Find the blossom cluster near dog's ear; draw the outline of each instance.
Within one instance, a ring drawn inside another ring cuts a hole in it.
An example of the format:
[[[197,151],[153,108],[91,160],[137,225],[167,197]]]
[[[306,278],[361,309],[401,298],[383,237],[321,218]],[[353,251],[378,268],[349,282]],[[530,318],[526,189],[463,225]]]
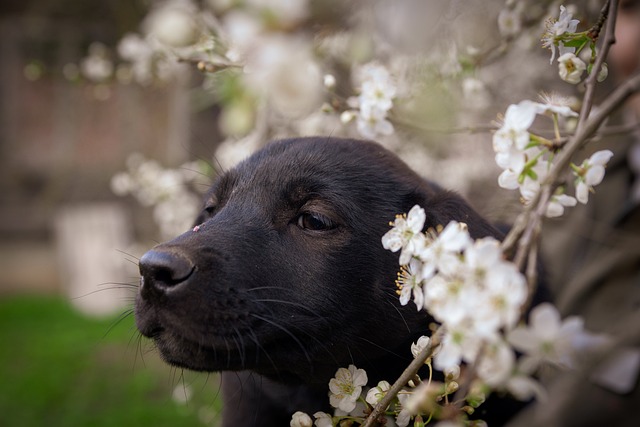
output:
[[[397,426],[420,425],[426,420],[433,421],[443,418],[442,425],[462,426],[464,421],[493,391],[508,392],[518,400],[543,399],[547,396],[542,386],[532,375],[546,363],[561,367],[575,367],[578,353],[603,343],[607,339],[585,332],[582,319],[574,316],[562,321],[557,310],[552,304],[544,303],[533,308],[529,317],[529,326],[519,321],[528,295],[527,281],[514,264],[505,259],[499,241],[491,237],[472,240],[465,224],[453,221],[442,228],[422,231],[426,217],[424,209],[416,205],[405,215],[400,215],[390,224],[392,228],[382,237],[383,248],[400,253],[400,272],[396,281],[401,305],[407,305],[412,298],[418,310],[424,310],[444,328],[444,335],[426,364],[445,373],[444,382],[434,381],[430,378],[412,382],[401,390],[386,410],[387,416],[394,416]],[[362,397],[362,389],[367,380],[366,372],[352,365],[339,370],[329,384],[330,403],[336,410],[336,414],[315,413],[315,426],[334,425],[345,419],[361,423],[389,390],[391,384],[382,380]],[[473,365],[475,374],[465,396],[456,396],[455,400],[464,399],[464,404],[454,403],[453,395],[460,389],[460,373]],[[312,426],[311,417],[302,413],[295,413],[291,426]],[[424,336],[410,347],[415,358],[432,340]],[[516,358],[516,350],[523,355]]]

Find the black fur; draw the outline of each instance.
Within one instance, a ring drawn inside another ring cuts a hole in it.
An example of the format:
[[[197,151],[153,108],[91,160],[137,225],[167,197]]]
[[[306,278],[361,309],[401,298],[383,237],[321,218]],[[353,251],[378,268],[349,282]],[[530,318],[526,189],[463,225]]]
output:
[[[427,211],[427,228],[455,220],[467,223],[473,238],[490,235],[500,238],[501,234],[458,196],[422,179],[393,154],[376,143],[332,138],[301,138],[273,142],[219,178],[211,188],[196,228],[147,252],[140,261],[142,284],[136,303],[136,324],[143,334],[154,339],[163,358],[171,364],[199,371],[223,371],[224,426],[287,426],[293,411],[330,411],[327,394],[328,383],[338,368],[353,364],[368,371],[370,385],[383,378],[393,382],[411,360],[410,344],[428,331],[429,318],[412,304],[400,306],[394,282],[398,268],[398,255],[384,249],[380,241],[396,214],[407,212],[417,203]]]

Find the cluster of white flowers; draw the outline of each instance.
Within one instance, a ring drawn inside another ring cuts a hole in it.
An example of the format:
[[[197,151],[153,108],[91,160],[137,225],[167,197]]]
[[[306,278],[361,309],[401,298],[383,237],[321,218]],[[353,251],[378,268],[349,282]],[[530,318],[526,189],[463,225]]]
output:
[[[528,326],[517,322],[528,292],[525,279],[513,264],[504,259],[498,242],[491,237],[472,241],[463,223],[451,222],[439,233],[433,230],[421,231],[425,220],[425,210],[415,205],[407,215],[397,217],[392,228],[382,239],[384,248],[400,253],[402,273],[398,281],[401,304],[406,305],[412,293],[418,310],[424,309],[445,328],[443,337],[433,356],[434,367],[446,373],[444,383],[427,380],[404,387],[392,402],[391,412],[395,414],[397,426],[406,427],[415,416],[432,416],[439,411],[444,397],[457,391],[461,363],[473,363],[482,354],[476,367],[476,379],[466,398],[472,406],[480,405],[485,399],[487,390],[506,390],[518,399],[546,398],[545,390],[532,376],[544,363],[565,367],[574,366],[579,354],[607,342],[605,337],[593,335],[584,330],[582,318],[573,316],[562,321],[556,307],[546,302],[531,310]],[[345,417],[361,420],[369,412],[356,405],[367,382],[366,372],[351,365],[346,369],[341,367],[329,384],[331,405],[337,410],[335,415],[319,412],[314,414],[315,424],[307,414],[298,411],[292,418],[291,426],[332,426]],[[381,381],[367,392],[363,402],[374,408],[391,389],[389,382]],[[415,358],[432,340],[424,336],[410,347]],[[524,354],[518,361],[515,354],[516,350]]]
[[[342,113],[341,120],[345,123],[356,120],[358,132],[365,138],[373,139],[380,135],[391,135],[394,131],[393,125],[387,118],[388,112],[393,106],[393,101],[396,95],[397,89],[395,82],[386,67],[379,63],[373,62],[361,66],[356,72],[356,80],[360,82],[359,89],[359,96],[349,98],[348,105],[355,110],[348,110]]]
[[[200,163],[194,162],[187,163],[175,169],[165,169],[153,160],[148,160],[139,154],[132,154],[127,161],[127,171],[118,173],[111,178],[111,190],[118,196],[132,195],[144,206],[153,207],[153,217],[160,229],[161,236],[165,239],[172,238],[188,229],[191,225],[199,210],[201,201],[199,196],[189,189],[189,185],[202,175]]]
[[[538,115],[551,116],[558,136],[558,121],[560,117],[567,118],[579,116],[567,106],[567,102],[558,97],[546,96],[546,103],[540,103],[527,100],[509,106],[506,111],[502,125],[493,135],[493,147],[496,154],[495,161],[503,170],[498,179],[499,186],[508,189],[519,189],[524,204],[529,203],[540,190],[541,185],[553,164],[553,158],[556,148],[552,142],[532,133],[529,129]],[[586,204],[588,197],[588,192],[593,191],[593,187],[602,181],[606,164],[613,154],[609,149],[596,153],[579,167],[572,165],[576,180],[576,198],[564,194],[564,189],[560,188],[552,197],[546,211],[547,218],[561,216],[564,212],[564,207],[575,206],[576,200]]]
[[[77,73],[75,64],[67,64],[65,75],[73,80],[80,76],[95,84],[105,83],[113,79],[125,85],[133,81],[146,87],[155,81],[167,81],[178,73],[181,68],[177,62],[177,58],[189,58],[200,52],[207,51],[211,37],[207,35],[206,25],[199,17],[198,9],[192,0],[169,0],[155,4],[143,22],[142,34],[134,33],[126,33],[119,42],[115,50],[120,61],[106,45],[96,42],[89,47],[88,56],[83,59]]]
[[[433,357],[434,367],[445,372],[449,382],[459,375],[461,363],[473,363],[481,352],[476,374],[479,381],[493,390],[507,390],[517,398],[524,400],[545,395],[542,387],[530,376],[543,363],[569,366],[573,364],[578,350],[601,342],[584,330],[582,320],[576,317],[568,318],[563,324],[555,307],[546,303],[533,308],[529,327],[517,324],[528,293],[526,280],[514,264],[505,260],[499,242],[491,237],[472,240],[464,224],[452,221],[439,232],[430,229],[422,233],[426,217],[425,210],[415,205],[407,215],[398,216],[382,239],[383,246],[389,250],[400,253],[401,272],[397,281],[401,304],[406,305],[412,296],[418,310],[424,309],[444,327],[444,336]],[[402,425],[407,425],[404,418],[421,414],[420,410],[433,405],[434,397],[449,393],[458,388],[445,383],[442,387],[424,386],[422,391],[406,389],[411,398],[401,403]],[[366,401],[374,405],[389,388],[382,382],[377,388],[371,389]],[[423,337],[410,348],[415,357],[430,341],[429,337]],[[582,165],[586,171],[599,167],[600,158]],[[516,361],[515,349],[525,356]]]
[[[365,370],[356,368],[353,364],[346,368],[339,368],[336,373],[335,377],[330,380],[329,385],[329,393],[330,403],[340,415],[346,415],[357,412],[357,403],[368,380]],[[310,416],[302,412],[295,412],[289,425],[292,427],[308,427],[312,426],[312,421]],[[316,427],[330,427],[334,426],[332,415],[322,412],[316,412],[314,415]]]
[[[397,283],[402,305],[408,304],[411,294],[418,310],[425,309],[439,322],[447,326],[442,345],[434,359],[434,366],[441,370],[451,369],[462,361],[473,362],[483,342],[502,347],[499,331],[505,328],[510,329],[516,325],[522,305],[527,297],[526,280],[513,264],[504,260],[499,242],[490,236],[473,242],[464,224],[452,221],[439,233],[429,229],[425,234],[421,232],[426,216],[422,208],[415,206],[406,217],[401,216],[395,220],[394,227],[382,237],[383,247],[392,251],[401,248],[401,271]],[[510,376],[512,364],[485,356],[479,372],[492,374],[482,379],[489,383],[502,383]],[[402,264],[409,255],[408,264]]]
[[[579,56],[584,47],[589,46],[592,50],[595,49],[588,31],[576,33],[577,27],[580,21],[573,18],[572,14],[566,7],[561,5],[559,19],[550,18],[547,22],[547,27],[542,39],[543,47],[548,47],[551,51],[550,63],[553,63],[556,56],[556,48],[559,54],[558,61],[558,72],[561,79],[572,84],[577,84],[581,82],[583,74],[588,68],[586,63]],[[602,67],[598,72],[597,80],[601,82],[607,77],[608,73],[607,65],[603,62]]]
[[[585,204],[588,202],[589,193],[594,191],[593,187],[601,183],[605,174],[605,166],[614,154],[609,150],[603,150],[595,153],[588,159],[587,159],[579,166],[573,166],[573,172],[576,178],[576,197],[579,202]]]

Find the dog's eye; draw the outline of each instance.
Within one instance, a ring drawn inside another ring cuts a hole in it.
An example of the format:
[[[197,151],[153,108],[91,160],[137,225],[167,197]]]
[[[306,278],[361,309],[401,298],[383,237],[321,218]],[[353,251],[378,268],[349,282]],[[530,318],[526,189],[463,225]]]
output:
[[[336,228],[336,225],[328,218],[320,214],[316,213],[303,213],[298,216],[297,225],[301,228],[306,230],[317,231],[325,231],[330,230]]]
[[[203,210],[203,214],[209,217],[213,216],[218,206],[218,199],[212,196],[205,204]]]

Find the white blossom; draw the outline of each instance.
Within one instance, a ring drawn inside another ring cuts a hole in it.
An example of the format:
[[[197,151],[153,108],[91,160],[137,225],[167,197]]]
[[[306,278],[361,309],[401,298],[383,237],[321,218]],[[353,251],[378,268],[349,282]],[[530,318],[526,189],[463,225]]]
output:
[[[384,248],[393,252],[401,251],[399,262],[402,265],[406,265],[414,254],[415,242],[420,239],[421,233],[426,217],[426,211],[416,204],[409,212],[407,216],[398,215],[392,224],[393,228],[386,233],[382,238],[382,244]]]
[[[551,197],[545,212],[545,216],[549,218],[558,217],[562,216],[564,213],[564,207],[570,207],[577,205],[577,200],[573,197],[569,196],[565,194],[556,194]]]
[[[393,106],[393,101],[397,92],[397,87],[388,70],[382,65],[376,62],[372,62],[364,65],[355,71],[356,78],[359,82],[359,89],[360,95],[356,98],[349,98],[349,105],[359,110],[359,113],[356,121],[358,131],[364,138],[373,139],[379,135],[389,135],[394,132],[394,128],[391,122],[387,118],[387,113]]]
[[[113,75],[114,69],[113,63],[109,57],[107,48],[102,43],[94,42],[89,48],[89,55],[80,62],[80,69],[84,77],[94,82],[99,83],[108,79]]]
[[[515,36],[519,34],[522,28],[522,13],[521,8],[503,8],[498,15],[498,27],[500,34],[504,37],[508,37]]]
[[[264,95],[279,112],[288,117],[298,118],[307,116],[321,105],[323,89],[323,77],[319,66],[313,56],[309,42],[301,38],[277,36],[263,36],[252,45],[249,51],[250,55],[247,59],[247,64],[243,77],[250,88],[257,93]]]
[[[498,178],[498,183],[501,188],[510,189],[517,189],[520,185],[520,176],[522,173],[527,162],[527,156],[524,150],[519,150],[514,147],[510,147],[508,150],[497,152],[495,158],[497,165],[504,169]]]
[[[386,381],[380,381],[376,387],[372,387],[367,393],[366,398],[366,402],[373,406],[380,402],[380,401],[385,395],[391,387],[390,383]]]
[[[529,204],[540,190],[540,182],[544,181],[548,173],[550,167],[550,163],[536,155],[538,158],[532,166],[528,170],[528,172],[524,179],[520,184],[519,188],[522,199],[525,204]],[[540,153],[540,151],[537,147],[533,147],[528,153]],[[529,158],[527,158],[528,162]]]
[[[326,88],[331,89],[335,87],[336,83],[336,77],[331,74],[325,74],[323,78],[323,83]]]
[[[135,184],[130,174],[123,172],[119,172],[112,177],[110,183],[110,187],[114,194],[118,196],[124,196],[129,194],[135,189]]]
[[[340,118],[341,123],[344,124],[350,123],[352,121],[357,118],[358,114],[358,112],[354,110],[345,110],[345,111],[341,113]]]
[[[425,336],[421,336],[417,341],[416,343],[412,343],[411,347],[411,351],[414,358],[418,356],[429,344],[431,340],[430,339],[429,337]]]
[[[487,384],[492,387],[497,387],[504,384],[510,377],[515,364],[515,356],[514,352],[510,346],[502,340],[498,339],[489,343],[485,343],[483,350],[483,354],[477,367],[478,376]]]
[[[582,75],[586,68],[586,64],[579,58],[575,54],[568,52],[558,58],[559,74],[562,80],[572,84],[578,84],[582,79]]]
[[[314,415],[315,421],[314,425],[317,427],[333,427],[333,423],[331,415],[328,414],[323,412],[315,412]]]
[[[593,154],[590,158],[585,160],[579,168],[580,172],[578,174],[574,169],[574,174],[577,174],[576,185],[576,199],[581,203],[585,204],[588,202],[589,192],[593,192],[593,187],[601,183],[605,174],[605,166],[614,154],[609,150],[602,150]]]
[[[116,173],[111,181],[111,188],[118,196],[132,195],[144,206],[153,207],[153,218],[158,225],[163,238],[172,238],[189,229],[200,207],[201,198],[188,189],[188,184],[193,182],[200,176],[196,171],[199,165],[188,163],[176,169],[164,169],[155,161],[146,159],[138,154],[133,154],[127,160],[127,172]]]
[[[542,102],[537,104],[539,109],[538,113],[543,114],[548,113],[557,114],[564,117],[578,117],[578,113],[572,110],[569,106],[574,102],[571,98],[562,96],[554,92],[550,93],[543,93],[539,95]]]
[[[356,121],[358,131],[365,139],[374,139],[380,135],[391,135],[394,131],[393,123],[386,119],[386,110],[379,108],[372,104],[364,104],[360,106],[360,111]]]
[[[514,326],[519,316],[522,304],[526,301],[528,290],[525,278],[512,262],[500,262],[492,265],[487,274],[482,295],[487,301],[479,306],[475,315],[476,319],[476,332],[482,328],[488,335],[503,326],[510,328]]]
[[[471,244],[471,239],[468,233],[466,224],[451,221],[443,230],[435,241],[430,244],[425,245],[423,249],[418,253],[419,259],[424,263],[423,274],[423,278],[430,278],[436,270],[446,274],[453,274],[460,266],[461,261],[459,254]]]
[[[505,114],[503,125],[493,136],[493,144],[495,152],[502,152],[514,147],[519,150],[523,150],[527,145],[530,139],[528,130],[533,122],[538,111],[538,104],[528,100],[524,100],[517,104],[513,104],[508,107]]]
[[[465,105],[474,108],[479,109],[488,107],[491,102],[491,96],[484,82],[478,78],[470,77],[466,77],[462,82],[462,86],[463,96],[465,100]]]
[[[193,4],[188,1],[169,1],[156,8],[149,14],[145,23],[147,31],[153,38],[170,47],[175,48],[179,48],[192,45],[196,42],[200,32],[195,17],[195,12]]]
[[[481,281],[485,280],[489,272],[497,265],[502,262],[503,256],[499,241],[492,237],[487,237],[476,240],[473,245],[469,246],[465,252],[465,267],[468,271],[471,280]]]
[[[403,265],[396,281],[397,287],[400,294],[400,302],[403,306],[408,303],[412,296],[418,311],[423,309],[424,296],[422,286],[422,270],[420,262],[416,259],[412,258],[407,265]]]
[[[150,43],[149,43],[137,34],[133,33],[127,33],[120,41],[117,47],[117,51],[119,56],[130,63],[131,71],[136,82],[143,85],[149,84],[153,77],[152,71],[153,67],[152,61],[153,61],[154,50]]]
[[[290,426],[293,427],[311,427],[313,423],[309,415],[303,412],[299,411],[298,411],[294,413],[290,422]]]
[[[549,48],[552,52],[550,63],[552,63],[555,58],[556,52],[556,42],[557,44],[560,55],[571,52],[572,54],[576,49],[572,47],[565,47],[563,41],[558,39],[561,36],[566,33],[574,33],[576,30],[580,20],[573,19],[572,14],[567,10],[565,6],[561,5],[560,8],[560,17],[556,20],[550,19],[547,23],[547,28],[545,33],[542,38],[543,46]]]
[[[330,395],[330,403],[332,406],[348,413],[355,409],[357,399],[359,398],[362,391],[362,386],[367,385],[367,373],[362,369],[358,369],[352,364],[347,368],[339,368],[335,377],[331,379],[329,383]]]
[[[534,397],[539,401],[545,401],[547,397],[547,393],[542,384],[537,381],[529,375],[521,374],[514,374],[505,383],[504,388],[517,399],[523,401],[527,401]]]
[[[467,317],[472,301],[468,298],[465,299],[465,295],[470,289],[466,284],[463,276],[459,275],[455,277],[446,277],[443,275],[439,274],[428,280],[424,287],[424,306],[433,317],[440,322],[450,325],[460,325]],[[476,295],[466,295],[472,297]]]
[[[567,367],[573,366],[575,360],[574,345],[582,339],[585,332],[583,328],[583,320],[579,317],[573,315],[562,321],[556,308],[547,302],[533,308],[531,312],[528,326],[519,326],[511,331],[507,336],[508,341],[517,349],[525,353],[526,363],[534,367],[544,362],[551,363]]]
[[[227,41],[230,45],[231,55],[227,52],[227,57],[232,56],[232,60],[240,58],[235,58],[236,54],[241,57],[247,56],[250,48],[256,44],[263,32],[264,28],[261,22],[252,15],[240,10],[234,9],[225,14],[224,19],[222,24],[226,35]]]
[[[412,414],[406,407],[407,400],[409,399],[410,395],[409,393],[401,391],[398,395],[398,399],[400,407],[401,408],[396,417],[396,423],[398,427],[406,427],[408,426],[412,416]]]
[[[452,369],[459,365],[463,360],[469,362],[473,361],[477,355],[481,345],[482,341],[479,337],[474,334],[471,328],[465,326],[469,325],[460,325],[459,327],[453,328],[448,328],[445,332],[440,346],[434,357],[434,367],[441,371]]]

